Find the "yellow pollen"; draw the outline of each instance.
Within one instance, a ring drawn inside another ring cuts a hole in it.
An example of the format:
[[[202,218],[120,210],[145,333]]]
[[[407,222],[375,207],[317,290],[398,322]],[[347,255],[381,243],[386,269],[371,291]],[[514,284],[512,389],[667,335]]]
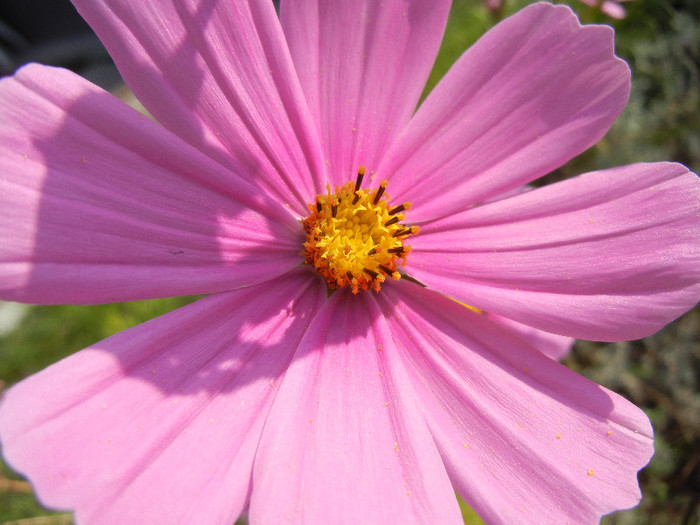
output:
[[[333,194],[327,185],[327,195],[317,195],[314,203],[308,205],[310,215],[301,222],[307,237],[301,255],[305,257],[305,262],[313,266],[325,279],[330,290],[349,285],[354,293],[371,289],[378,291],[387,277],[397,280],[401,277],[397,266],[404,266],[411,248],[403,243],[408,236],[418,234],[419,227],[401,224],[412,204],[407,202],[391,208],[388,203],[389,197],[385,192],[387,181],[382,181],[377,189],[360,189],[365,170],[362,166],[358,171],[357,180],[337,187]]]

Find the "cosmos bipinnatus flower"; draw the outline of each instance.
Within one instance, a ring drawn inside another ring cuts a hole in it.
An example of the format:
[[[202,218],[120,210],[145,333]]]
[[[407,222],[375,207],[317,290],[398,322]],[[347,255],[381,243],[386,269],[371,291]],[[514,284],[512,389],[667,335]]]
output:
[[[598,142],[628,101],[629,67],[614,55],[611,28],[581,25],[568,7],[535,3],[494,27],[462,56],[416,110],[442,37],[450,2],[441,0],[284,0],[279,17],[269,0],[73,0],[105,44],[129,86],[154,118],[154,122],[69,71],[30,64],[0,82],[0,297],[30,303],[90,304],[205,293],[205,298],[98,343],[9,388],[0,404],[0,439],[7,462],[30,479],[44,505],[75,511],[78,524],[230,524],[244,511],[255,524],[461,523],[455,491],[489,523],[593,523],[606,513],[635,505],[641,499],[636,475],[653,454],[652,429],[645,414],[629,402],[555,362],[574,337],[610,341],[648,336],[693,306],[699,297],[699,179],[681,164],[638,164],[598,171],[532,190],[527,185]]]

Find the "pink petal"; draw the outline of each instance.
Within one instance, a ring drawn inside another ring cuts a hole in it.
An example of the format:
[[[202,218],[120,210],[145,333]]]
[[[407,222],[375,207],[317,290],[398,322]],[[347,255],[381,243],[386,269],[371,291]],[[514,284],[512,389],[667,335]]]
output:
[[[336,293],[324,306],[310,326],[291,363],[267,420],[255,463],[250,513],[250,523],[384,524],[389,523],[462,523],[452,488],[417,405],[413,390],[397,357],[396,350],[382,314],[370,295],[356,296],[341,291]]]
[[[529,182],[547,173],[596,143],[606,132],[627,102],[630,74],[626,64],[613,55],[613,30],[606,26],[581,26],[569,7],[539,3],[528,7],[497,25],[465,53],[428,97],[378,170],[378,178],[390,178],[389,190],[397,202],[412,201],[411,221],[421,221],[447,215]]]
[[[145,0],[73,0],[78,10],[96,32],[111,54],[127,83],[145,106],[164,126],[223,164],[250,174],[253,180],[283,203],[288,203],[297,214],[306,215],[306,205],[325,183],[319,142],[294,69],[275,10],[270,0],[244,0],[217,2]]]
[[[634,165],[592,173],[509,198],[479,206],[424,226],[420,234],[411,240],[412,251],[406,271],[421,282],[470,305],[546,331],[585,339],[612,340],[632,339],[650,335],[694,306],[700,296],[700,179],[680,164],[660,163]]]
[[[102,524],[147,523],[232,524],[249,498],[253,460],[268,411],[294,350],[310,321],[309,313],[319,308],[325,294],[306,273],[278,279],[274,285],[215,295],[107,339],[52,366],[9,389],[0,406],[0,431],[5,459],[31,480],[42,502],[50,507],[75,509],[78,522]]]
[[[585,379],[546,357],[519,337],[488,318],[461,307],[438,293],[402,281],[379,296],[382,309],[393,308],[397,314],[389,318],[392,333],[418,393],[418,400],[458,493],[488,523],[540,524],[545,523],[597,523],[602,514],[635,505],[641,499],[635,473],[648,462],[653,452],[652,429],[643,412],[621,397]]]
[[[420,0],[409,2],[362,0],[331,2],[315,0],[292,0],[281,3],[282,23],[302,86],[323,141],[327,161],[330,165],[329,177],[332,184],[340,184],[354,178],[358,168],[363,164],[373,174],[390,143],[412,115],[426,82],[439,48],[451,3],[445,0]]]
[[[287,210],[232,173],[110,95],[68,71],[33,65],[0,82],[0,173],[0,202],[4,218],[0,228],[0,295],[3,299],[43,303],[97,303],[228,290],[273,278],[298,265],[302,230]]]

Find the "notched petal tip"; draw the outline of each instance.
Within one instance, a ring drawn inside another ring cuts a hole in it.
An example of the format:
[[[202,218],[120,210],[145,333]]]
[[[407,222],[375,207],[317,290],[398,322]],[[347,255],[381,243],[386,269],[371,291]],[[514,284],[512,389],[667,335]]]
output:
[[[606,26],[581,25],[572,10],[566,6],[541,3],[530,6],[499,23],[468,49],[428,96],[377,170],[378,176],[392,176],[393,197],[415,202],[414,220],[421,222],[443,217],[526,184],[552,171],[593,145],[604,136],[627,102],[630,90],[630,70],[626,63],[614,55],[613,30]]]
[[[426,225],[412,244],[412,274],[423,283],[469,304],[545,331],[585,339],[611,341],[640,338],[652,334],[694,306],[700,297],[700,232],[698,188],[700,179],[681,164],[653,163],[631,165],[591,173],[483,205]]]
[[[431,290],[400,282],[377,299],[397,309],[402,315],[389,317],[390,327],[417,392],[417,397],[456,490],[487,522],[508,523],[517,515],[517,523],[533,525],[543,523],[594,522],[604,514],[634,506],[640,497],[636,472],[647,464],[653,452],[653,439],[650,423],[644,412],[620,396],[591,382],[543,355],[518,334],[486,316],[475,313]]]

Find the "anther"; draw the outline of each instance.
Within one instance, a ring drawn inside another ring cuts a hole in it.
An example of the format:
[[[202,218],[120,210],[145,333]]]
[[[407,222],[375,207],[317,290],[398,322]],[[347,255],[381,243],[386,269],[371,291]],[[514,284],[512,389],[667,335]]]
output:
[[[338,209],[338,204],[334,204],[331,209],[332,211],[332,217],[335,218],[336,218]]]
[[[322,204],[319,202],[317,202],[316,205],[317,212],[320,213],[322,210]]]
[[[378,265],[378,268],[388,275],[392,275],[393,273],[393,271],[387,267],[383,265]]]
[[[387,213],[390,215],[394,215],[402,211],[406,211],[410,210],[411,206],[411,202],[406,202],[392,209]]]
[[[357,193],[360,188],[362,181],[366,171],[364,166],[361,166],[358,170],[357,178],[355,184],[354,197],[352,203],[353,205],[357,203],[360,197],[358,193]]]
[[[375,255],[377,252],[376,248],[372,248],[367,254],[368,256]]]
[[[387,227],[397,223],[400,220],[398,216],[395,216],[384,224],[385,227]]]
[[[354,277],[350,271],[347,271],[346,274],[349,280],[352,281]]]
[[[419,231],[419,227],[417,226],[413,226],[400,230],[396,232],[391,236],[394,237],[399,237],[412,234],[414,235],[418,233]]]
[[[364,176],[366,172],[366,170],[364,166],[360,166],[358,169],[357,179],[356,180],[355,187],[355,191],[359,191]]]
[[[376,279],[377,278],[379,274],[378,273],[373,271],[366,268],[363,268],[363,271],[369,275],[372,279]]]
[[[402,245],[401,247],[393,248],[386,250],[390,253],[400,254],[404,252],[405,249]]]
[[[374,198],[373,203],[375,205],[378,203],[384,193],[386,188],[388,184],[388,180],[385,180],[381,181],[380,186],[377,191]]]

